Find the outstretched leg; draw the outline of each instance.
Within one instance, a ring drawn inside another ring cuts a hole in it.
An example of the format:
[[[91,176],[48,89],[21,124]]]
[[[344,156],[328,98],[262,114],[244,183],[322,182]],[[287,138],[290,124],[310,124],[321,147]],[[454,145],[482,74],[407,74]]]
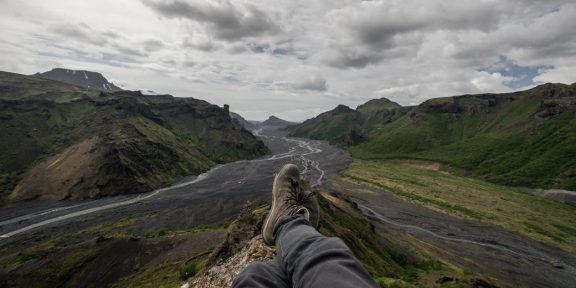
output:
[[[258,288],[268,288],[272,287],[285,288],[290,288],[290,283],[282,271],[275,262],[255,262],[246,267],[246,269],[237,276],[233,282],[232,287],[237,288],[243,287]]]
[[[304,215],[298,214],[284,219],[276,234],[277,257],[283,271],[292,282],[292,287],[329,287],[333,288],[346,287],[376,287],[378,286],[340,238],[328,238],[321,234],[305,219]]]
[[[374,281],[344,243],[339,238],[328,238],[320,234],[316,229],[319,219],[319,206],[315,195],[310,191],[301,178],[297,166],[288,163],[280,171],[274,180],[272,208],[264,223],[262,236],[268,245],[277,244],[277,260],[286,277],[291,280],[292,287],[328,287],[332,288],[345,287],[378,287]]]

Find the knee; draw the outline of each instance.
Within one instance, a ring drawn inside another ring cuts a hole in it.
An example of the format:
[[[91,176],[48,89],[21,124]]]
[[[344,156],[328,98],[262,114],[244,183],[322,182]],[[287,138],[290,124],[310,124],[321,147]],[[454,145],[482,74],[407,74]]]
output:
[[[336,249],[349,250],[348,246],[339,238],[335,237],[329,237],[331,238],[326,238],[324,242],[323,240],[322,246],[326,248],[332,249]]]

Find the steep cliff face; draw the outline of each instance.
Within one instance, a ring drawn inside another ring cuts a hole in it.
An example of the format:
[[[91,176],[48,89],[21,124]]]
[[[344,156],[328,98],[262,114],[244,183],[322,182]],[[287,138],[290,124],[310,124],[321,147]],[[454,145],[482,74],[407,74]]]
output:
[[[248,129],[252,129],[256,128],[256,125],[247,120],[240,115],[236,113],[232,112],[230,112],[230,115],[232,119],[234,119],[240,123],[244,128]]]
[[[0,188],[9,201],[37,199],[77,199],[94,198],[111,195],[146,192],[168,184],[181,177],[205,171],[216,164],[256,157],[269,152],[264,144],[230,117],[227,110],[204,101],[191,98],[177,98],[167,95],[143,95],[139,92],[123,91],[111,93],[96,93],[61,83],[10,73],[0,73],[0,132],[3,136],[0,142],[0,149],[5,152],[0,155]]]
[[[41,73],[36,73],[34,76],[44,79],[52,80],[74,85],[88,89],[105,92],[114,92],[123,90],[110,82],[101,74],[96,72],[80,70],[75,70],[60,68],[56,68],[49,71]]]

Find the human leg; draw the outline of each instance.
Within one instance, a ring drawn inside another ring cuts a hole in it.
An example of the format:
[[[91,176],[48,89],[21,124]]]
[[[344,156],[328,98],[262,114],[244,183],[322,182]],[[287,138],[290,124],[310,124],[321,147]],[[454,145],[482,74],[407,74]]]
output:
[[[321,234],[309,224],[303,215],[293,215],[283,221],[276,235],[277,258],[280,266],[286,275],[292,282],[292,287],[329,287],[333,288],[346,287],[377,287],[377,285],[343,241],[338,238],[328,238]]]
[[[282,288],[287,288],[291,287],[289,279],[284,274],[276,262],[253,262],[244,269],[234,280],[232,286],[234,288],[271,288],[275,287]]]

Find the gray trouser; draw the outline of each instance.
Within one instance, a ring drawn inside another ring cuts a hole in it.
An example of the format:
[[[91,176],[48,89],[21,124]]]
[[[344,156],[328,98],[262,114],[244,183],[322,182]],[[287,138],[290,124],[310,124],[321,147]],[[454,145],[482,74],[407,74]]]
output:
[[[302,215],[293,215],[284,220],[277,232],[276,243],[277,250],[275,259],[271,262],[256,262],[251,264],[237,276],[231,287],[252,287],[256,288],[271,287],[287,288],[292,287],[328,287],[332,288],[349,287],[378,287],[374,281],[344,243],[338,238],[327,238],[321,234],[305,220]]]

